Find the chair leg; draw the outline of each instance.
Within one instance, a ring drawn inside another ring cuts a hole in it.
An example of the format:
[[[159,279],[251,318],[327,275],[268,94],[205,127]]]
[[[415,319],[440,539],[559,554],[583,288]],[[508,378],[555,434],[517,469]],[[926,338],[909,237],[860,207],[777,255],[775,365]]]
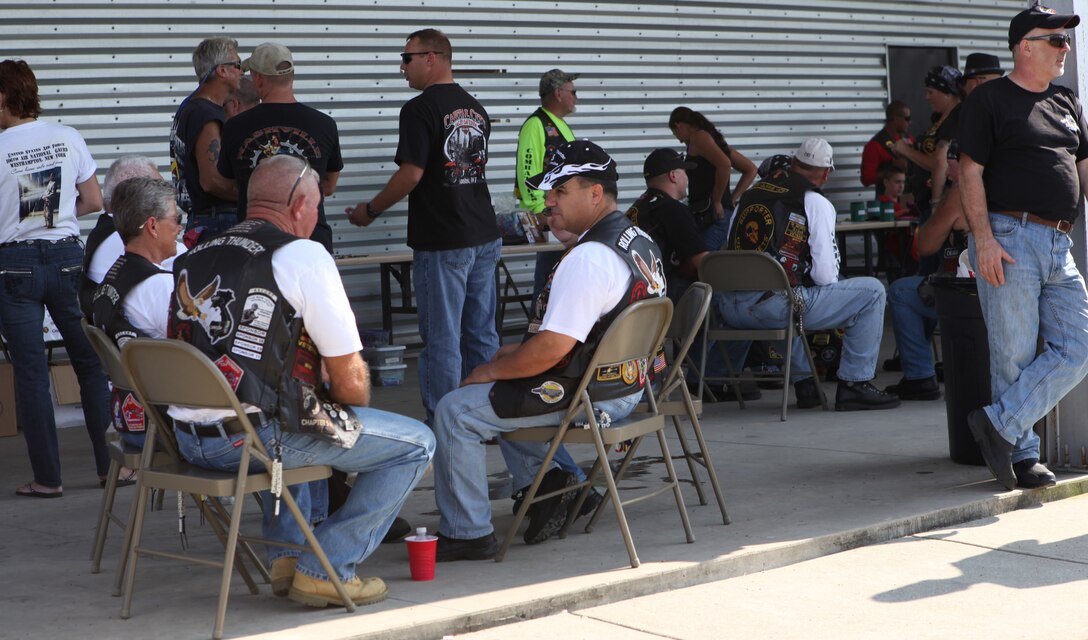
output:
[[[91,573],[96,574],[100,572],[100,565],[108,530],[118,482],[117,477],[120,465],[115,460],[111,460],[106,483],[101,502],[99,519],[91,554],[92,566]]]
[[[814,380],[821,402],[822,410],[826,411],[830,410],[829,403],[822,385],[819,380],[813,355],[807,341],[802,335],[801,340],[810,368],[813,372]]]
[[[631,567],[636,568],[640,566],[640,561],[637,555],[624,512],[615,479],[608,464],[601,464],[601,470],[605,479],[607,488],[606,499],[611,498],[617,519],[629,556]],[[607,461],[607,450],[598,429],[591,429],[599,460]],[[594,519],[600,513],[599,509],[594,515]]]
[[[128,521],[124,529],[124,535],[121,552],[118,559],[118,565],[111,594],[114,597],[122,596],[124,592],[124,580],[130,555],[130,551],[133,547],[134,529],[135,524],[138,518],[142,526],[142,510],[147,502],[147,498],[143,494],[154,490],[154,489],[141,490],[140,471],[137,476],[136,494],[131,505]]]
[[[595,460],[591,468],[586,475],[585,486],[581,489],[570,510],[567,518],[557,535],[558,539],[565,539],[571,527],[578,516],[577,515],[588,496],[589,492],[593,487],[593,482],[600,465],[600,460]],[[594,514],[596,514],[605,500],[602,500],[594,510]]]
[[[679,416],[673,414],[671,417],[682,450],[683,456],[687,462],[691,476],[693,484],[696,490],[700,505],[705,506],[707,502],[702,486],[697,474],[696,467],[693,455],[689,449],[681,427]]]
[[[115,590],[115,595],[123,594],[121,614],[121,619],[129,619],[131,612],[131,604],[133,596],[133,585],[138,557],[138,551],[142,536],[145,518],[145,511],[148,499],[148,489],[143,487],[142,472],[138,472],[137,485],[137,496],[132,508],[132,513],[126,533],[124,549],[124,557],[118,571],[118,580],[123,569],[124,577],[120,589]]]
[[[740,409],[745,409],[745,403],[740,388],[741,384],[740,379],[741,372],[734,371],[725,343],[726,341],[718,340],[717,345],[722,354],[723,359],[728,373],[726,379],[733,382],[732,388]]]
[[[789,395],[791,371],[792,345],[793,340],[792,336],[788,332],[786,340],[786,350],[783,369],[783,382],[782,399],[780,421],[786,422],[787,418],[787,408]],[[790,322],[792,323],[793,319],[791,314]],[[817,374],[814,369],[813,375]]]
[[[679,483],[667,444],[663,429],[656,432],[662,452],[662,456],[668,473],[669,481],[672,487],[688,543],[693,543],[695,539],[691,527]]]
[[[284,492],[282,498],[302,532],[310,549],[317,557],[323,569],[339,595],[348,613],[353,613],[357,607],[351,599],[338,574],[314,535],[309,519],[302,514],[289,490]]]
[[[226,607],[229,595],[230,580],[235,566],[235,552],[238,539],[243,508],[243,500],[245,495],[244,478],[240,478],[236,484],[236,488],[228,532],[222,569],[215,622],[213,630],[213,640],[221,640],[225,619]],[[243,454],[241,463],[248,466],[248,456]]]
[[[207,521],[222,544],[226,544],[228,532],[223,529],[223,523],[227,523],[229,529],[231,518],[216,497],[208,496],[204,499],[197,495],[191,494],[198,507],[204,514]],[[246,541],[239,539],[236,546],[243,551],[241,555],[249,558],[267,583],[270,583],[270,578],[264,566],[255,556],[250,545]],[[236,554],[235,561],[235,566],[246,585],[252,595],[256,595],[260,592],[250,573],[242,561],[242,557]],[[218,513],[214,509],[218,507]]]
[[[511,525],[508,529],[495,557],[495,562],[501,562],[516,535],[518,529],[534,499],[544,476],[555,454],[562,442],[562,433],[566,433],[561,429],[559,434],[554,438],[529,489],[520,506]]]
[[[723,525],[731,524],[727,513],[724,499],[710,454],[704,438],[698,418],[689,404],[689,421],[691,422],[697,443],[701,453],[703,466],[706,468],[711,485],[714,491],[723,520]]]
[[[641,443],[642,436],[634,439],[614,473],[609,466],[609,473],[614,479],[616,486],[621,482],[630,463],[633,459]],[[613,496],[606,493],[603,498],[600,505],[591,518],[584,529],[585,533],[591,533],[598,519],[603,512],[603,507]],[[607,457],[603,462],[603,466],[608,466]]]

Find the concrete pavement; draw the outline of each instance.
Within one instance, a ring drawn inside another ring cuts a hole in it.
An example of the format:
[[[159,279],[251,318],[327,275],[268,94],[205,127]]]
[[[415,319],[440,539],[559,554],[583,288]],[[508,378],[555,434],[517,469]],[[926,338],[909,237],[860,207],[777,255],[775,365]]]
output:
[[[843,551],[980,521],[985,524],[1002,514],[1087,492],[1088,476],[1059,470],[1059,486],[1036,492],[1004,492],[982,467],[960,466],[949,461],[943,402],[906,403],[894,411],[847,413],[791,410],[789,422],[778,422],[778,392],[764,390],[764,398],[740,412],[733,402],[707,406],[702,423],[721,478],[733,524],[723,527],[715,505],[699,506],[690,484],[684,490],[697,541],[686,545],[674,502],[668,494],[633,506],[627,511],[643,566],[631,570],[614,518],[607,512],[591,536],[576,526],[568,538],[530,547],[516,540],[504,562],[460,562],[439,565],[435,582],[411,582],[403,544],[385,545],[360,567],[360,575],[380,575],[390,586],[390,599],[348,615],[341,609],[313,610],[273,597],[267,587],[254,597],[235,579],[227,615],[226,638],[437,638],[573,609],[577,611],[728,578],[750,581],[776,575],[775,570]],[[79,427],[61,430],[66,495],[60,500],[32,500],[11,495],[16,485],[30,478],[22,438],[0,439],[0,548],[6,572],[5,598],[0,599],[0,638],[209,638],[218,583],[216,570],[145,558],[140,564],[132,619],[119,620],[120,601],[110,595],[121,536],[115,532],[108,541],[102,574],[91,574],[88,559],[100,494],[85,434]],[[501,534],[510,521],[510,482],[497,448],[488,447],[488,468],[496,529]],[[437,527],[432,478],[424,479],[402,512],[415,526]],[[621,489],[649,486],[662,475],[656,443],[645,442],[635,468]],[[415,387],[375,389],[374,405],[414,416],[421,412]],[[177,517],[168,499],[166,510],[148,516],[148,534],[166,549],[178,549]],[[191,507],[187,510],[191,554],[214,553],[222,550]],[[896,549],[945,548],[938,542],[906,538]],[[258,509],[248,502],[245,529],[259,530]],[[591,447],[574,447],[575,459],[589,463]],[[121,489],[118,500],[125,509],[133,491]],[[904,587],[890,583],[872,586],[882,592]],[[886,373],[877,382],[881,387],[899,378]],[[1084,584],[1068,582],[1053,588],[1078,590]],[[902,569],[909,571],[916,554],[909,553]],[[679,449],[674,435],[669,440],[674,455]],[[1024,573],[1009,564],[1010,576]]]
[[[1088,495],[1041,505],[754,574],[627,600],[609,605],[579,609],[539,619],[457,636],[459,640],[525,640],[541,638],[639,640],[661,639],[690,640],[725,637],[791,639],[834,638],[844,640],[880,638],[1013,640],[1036,635],[1075,638],[1088,638]]]

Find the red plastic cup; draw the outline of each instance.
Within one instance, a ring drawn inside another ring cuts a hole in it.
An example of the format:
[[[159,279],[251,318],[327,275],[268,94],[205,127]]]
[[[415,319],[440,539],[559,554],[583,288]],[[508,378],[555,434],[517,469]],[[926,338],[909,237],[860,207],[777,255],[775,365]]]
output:
[[[437,537],[417,533],[417,535],[405,537],[408,553],[412,581],[429,581],[434,579],[436,559]]]

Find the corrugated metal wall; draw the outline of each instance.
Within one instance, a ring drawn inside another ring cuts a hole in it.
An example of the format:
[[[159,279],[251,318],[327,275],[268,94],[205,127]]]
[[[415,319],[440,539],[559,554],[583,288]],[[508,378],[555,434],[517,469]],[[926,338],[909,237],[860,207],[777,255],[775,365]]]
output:
[[[102,171],[122,153],[144,153],[166,168],[167,134],[176,105],[195,87],[190,52],[204,36],[227,34],[239,39],[242,58],[258,43],[275,40],[293,49],[298,70],[296,89],[299,99],[331,114],[338,122],[346,164],[337,193],[327,204],[340,256],[404,248],[406,200],[366,230],[351,227],[341,213],[346,206],[373,195],[392,172],[399,106],[414,94],[398,73],[399,56],[406,34],[423,27],[443,28],[454,44],[455,77],[485,105],[494,121],[487,177],[494,197],[510,194],[517,129],[538,102],[536,88],[540,73],[555,66],[580,74],[578,112],[567,118],[577,136],[592,138],[614,155],[621,169],[621,205],[631,201],[642,191],[641,164],[646,153],[656,146],[678,146],[666,127],[668,112],[681,103],[706,113],[741,152],[754,160],[793,150],[801,139],[814,134],[828,138],[836,152],[836,171],[826,193],[841,205],[866,194],[857,179],[861,147],[880,126],[887,92],[886,45],[959,46],[960,55],[979,50],[1010,58],[1004,45],[1008,19],[1026,4],[1020,0],[882,2],[853,0],[802,2],[621,1],[567,2],[470,0],[393,2],[318,0],[143,0],[1,1],[0,56],[26,58],[38,75],[46,118],[76,127],[87,140]],[[378,326],[376,268],[342,270],[361,322]],[[413,321],[398,325],[398,341],[415,341]],[[514,272],[531,280],[531,270],[520,262]]]

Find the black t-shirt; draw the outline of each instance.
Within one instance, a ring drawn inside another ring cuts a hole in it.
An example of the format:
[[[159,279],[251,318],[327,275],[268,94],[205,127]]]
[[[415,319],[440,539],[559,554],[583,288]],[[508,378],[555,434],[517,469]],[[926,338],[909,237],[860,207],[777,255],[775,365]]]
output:
[[[213,120],[221,124],[227,119],[223,107],[203,98],[189,98],[184,101],[175,115],[170,134],[169,149],[172,180],[177,192],[177,204],[179,208],[189,213],[201,214],[213,207],[223,207],[232,209],[236,206],[234,202],[222,199],[207,193],[200,187],[199,170],[195,154],[203,150],[196,149],[197,139],[205,125]]]
[[[986,83],[975,90],[964,105],[964,121],[958,136],[959,151],[984,167],[983,177],[988,208],[992,211],[1026,211],[1051,220],[1074,220],[1081,192],[1076,163],[1088,157],[1088,143],[1082,106],[1071,90],[1054,85],[1039,94],[1023,89],[1006,76]]]
[[[224,177],[236,179],[239,193],[238,203],[239,219],[243,218],[247,203],[246,192],[249,180],[258,163],[266,157],[283,154],[306,158],[322,180],[328,172],[340,172],[344,167],[336,122],[329,116],[302,103],[263,103],[228,120],[222,130],[222,150],[217,168]],[[332,232],[325,215],[323,197],[318,206],[318,223],[310,239],[320,242],[332,253]]]
[[[498,239],[499,232],[485,176],[490,130],[489,117],[479,102],[456,83],[432,85],[403,106],[400,113],[399,143],[395,159],[398,165],[406,163],[425,169],[422,178],[409,195],[408,246],[415,250],[436,251],[471,247]]]
[[[957,138],[961,120],[962,103],[956,105],[944,119],[935,121],[918,140],[916,144],[918,150],[928,155],[935,153],[939,142],[946,142],[950,144]],[[927,206],[932,197],[932,190],[929,184],[931,173],[915,165],[912,175],[912,191],[916,202]]]
[[[682,294],[692,280],[678,273],[679,267],[684,261],[708,250],[697,227],[694,219],[687,206],[657,189],[649,188],[627,210],[626,215],[631,221],[649,234],[660,249],[664,260],[664,268],[670,296]]]
[[[710,161],[701,156],[688,156],[688,161],[692,162],[697,166],[687,171],[689,182],[689,194],[688,201],[692,212],[696,214],[709,212],[711,205],[711,201],[716,173],[716,169]],[[727,186],[721,202],[727,211],[732,208],[731,195]],[[727,143],[720,146],[724,154],[729,155],[729,147]]]

